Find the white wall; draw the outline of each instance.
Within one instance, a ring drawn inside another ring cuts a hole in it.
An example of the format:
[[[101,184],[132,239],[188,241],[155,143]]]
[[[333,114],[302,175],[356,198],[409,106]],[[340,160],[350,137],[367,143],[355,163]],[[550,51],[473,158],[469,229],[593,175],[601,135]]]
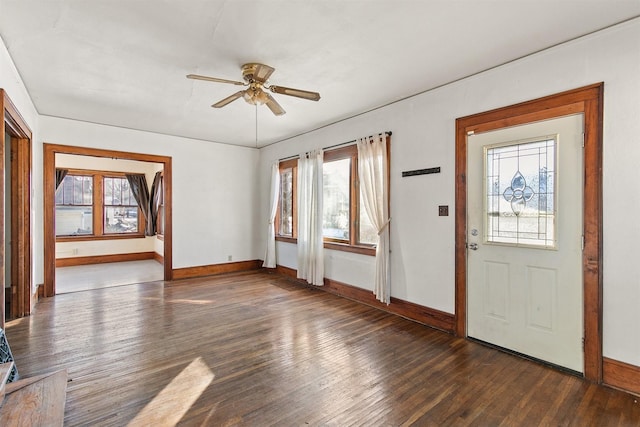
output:
[[[41,141],[51,143],[168,156],[172,157],[173,268],[177,268],[224,263],[230,254],[234,261],[259,259],[262,255],[256,250],[258,239],[255,228],[257,211],[256,192],[258,151],[250,148],[232,146],[95,124],[45,116],[40,116]],[[42,151],[42,143],[36,143],[34,150]],[[34,169],[41,169],[43,164],[35,164]],[[41,253],[36,255],[36,259],[42,259]]]
[[[636,215],[640,210],[640,193],[634,184],[637,180],[637,166],[640,162],[640,18],[628,22],[365,114],[278,144],[262,149],[260,161],[261,189],[261,210],[266,217],[269,167],[273,161],[313,148],[326,146],[387,130],[391,131],[391,246],[392,296],[451,313],[454,313],[454,237],[455,119],[461,117],[599,82],[605,82],[604,117],[604,356],[640,366],[640,272],[632,267],[640,256],[640,226]],[[373,261],[370,257],[327,250],[327,277],[366,289],[372,289]],[[278,242],[278,264],[296,269],[295,245]],[[441,166],[441,174],[401,178],[401,171]],[[438,217],[437,205],[450,205],[450,217]]]
[[[147,236],[143,238],[103,240],[81,240],[56,242],[56,258],[68,258],[146,252],[156,251],[156,237]],[[145,174],[148,186],[152,184],[156,171],[163,169],[161,164],[147,162],[96,157],[80,155],[73,155],[57,153],[55,157],[55,165],[60,168],[81,169]],[[163,254],[163,249],[160,245],[159,254]]]
[[[4,89],[34,134],[37,130],[38,114],[19,74],[7,50],[3,40],[0,37],[0,88]]]
[[[37,140],[38,136],[38,113],[10,56],[2,39],[0,37],[0,88],[4,89],[7,94],[31,130],[33,141]],[[31,233],[35,240],[32,243],[33,252],[42,252],[43,243],[42,236],[42,210],[37,210],[34,206],[38,189],[37,184],[32,184],[31,193],[32,212],[31,225],[32,223]],[[42,278],[43,274],[43,269],[42,262],[34,262],[32,265],[32,272],[33,276]],[[41,172],[34,171],[32,178],[32,182],[42,182],[42,177]],[[42,162],[41,152],[39,153],[33,153],[32,158],[34,163],[38,161]],[[34,280],[34,292],[38,283],[43,283]],[[37,218],[40,218],[39,223]]]
[[[81,169],[104,171],[145,174],[149,191],[156,172],[162,170],[162,164],[156,163],[131,160],[116,159],[79,155],[56,153],[55,158],[55,166],[58,168]]]
[[[155,252],[155,237],[147,237],[143,238],[120,239],[106,240],[93,240],[87,241],[57,242],[55,252],[56,259],[76,258],[81,257],[110,255],[151,252]]]

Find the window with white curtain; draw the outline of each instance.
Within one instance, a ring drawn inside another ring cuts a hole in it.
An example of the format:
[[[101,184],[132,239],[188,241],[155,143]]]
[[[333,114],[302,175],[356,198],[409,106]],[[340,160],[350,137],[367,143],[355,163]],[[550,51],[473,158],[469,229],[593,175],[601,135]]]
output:
[[[357,145],[349,145],[324,152],[323,175],[323,236],[326,248],[375,255],[374,245],[377,241],[378,234],[368,217],[363,207],[362,197],[358,184]],[[297,159],[280,162],[280,194],[278,212],[276,219],[276,239],[295,242],[296,234],[296,203],[295,196]]]
[[[287,239],[295,239],[297,236],[297,230],[296,203],[295,196],[297,185],[297,159],[289,159],[291,160],[280,162],[279,166],[280,178],[278,205],[275,222],[276,226],[276,238]]]

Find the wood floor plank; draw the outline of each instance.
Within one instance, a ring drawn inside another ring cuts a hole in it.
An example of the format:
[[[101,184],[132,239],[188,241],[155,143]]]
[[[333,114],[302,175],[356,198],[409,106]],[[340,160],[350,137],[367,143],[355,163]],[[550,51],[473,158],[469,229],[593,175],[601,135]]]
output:
[[[361,304],[294,283],[284,277],[259,271],[163,283],[148,283],[60,295],[40,301],[33,316],[8,322],[6,330],[21,376],[26,377],[66,368],[69,376],[65,414],[65,426],[123,426],[131,422],[193,426],[386,425],[395,426],[466,425],[612,425],[623,426],[640,425],[640,407],[632,395],[587,383],[579,378],[407,320]],[[201,376],[192,372],[194,364],[213,376],[208,384],[197,382]],[[162,409],[170,395],[173,412],[163,417]]]
[[[67,377],[67,372],[63,370],[51,374],[18,381],[7,393],[4,403],[0,408],[0,425],[11,427],[27,426],[32,427],[47,427],[62,426],[64,418]]]

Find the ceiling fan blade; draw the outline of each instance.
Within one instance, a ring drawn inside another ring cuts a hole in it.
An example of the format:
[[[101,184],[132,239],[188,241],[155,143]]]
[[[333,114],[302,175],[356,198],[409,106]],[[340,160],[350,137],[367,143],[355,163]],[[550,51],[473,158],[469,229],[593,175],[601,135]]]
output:
[[[271,95],[265,92],[265,96],[266,95],[268,99],[265,103],[269,109],[273,112],[274,115],[279,116],[285,114],[285,111],[277,102]]]
[[[228,97],[223,99],[220,101],[212,105],[213,108],[221,108],[225,106],[239,98],[240,98],[244,95],[245,91],[243,90],[244,91],[239,91]]]
[[[227,83],[237,85],[246,85],[246,83],[230,80],[218,78],[199,75],[193,74],[188,74],[186,77],[190,79],[202,80],[207,81],[222,83]]]
[[[308,91],[297,89],[273,85],[268,88],[273,92],[280,94],[292,96],[309,100],[316,101],[320,100],[320,93]]]

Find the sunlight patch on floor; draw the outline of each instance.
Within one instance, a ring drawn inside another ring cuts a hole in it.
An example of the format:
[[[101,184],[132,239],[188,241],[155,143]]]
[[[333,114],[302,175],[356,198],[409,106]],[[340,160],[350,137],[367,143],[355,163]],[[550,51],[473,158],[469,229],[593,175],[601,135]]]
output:
[[[194,360],[145,406],[128,425],[129,427],[144,426],[174,426],[178,423],[213,380],[214,375],[200,356]]]
[[[154,260],[141,260],[137,261],[130,261],[61,267],[55,268],[56,290],[56,294],[106,288],[132,284],[154,282],[163,280],[164,276],[164,269],[163,265]]]

